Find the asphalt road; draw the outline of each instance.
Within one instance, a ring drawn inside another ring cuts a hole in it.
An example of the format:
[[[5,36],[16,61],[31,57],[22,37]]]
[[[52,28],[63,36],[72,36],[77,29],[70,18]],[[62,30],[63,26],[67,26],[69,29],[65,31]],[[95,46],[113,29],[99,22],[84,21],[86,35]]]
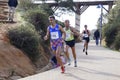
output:
[[[66,63],[66,71],[63,75],[61,72],[59,67],[55,69],[50,70],[42,73],[31,76],[21,79],[18,80],[120,80],[120,52],[114,51],[111,50],[100,46],[96,46],[94,42],[92,40],[89,45],[88,54],[89,55],[84,55],[86,54],[82,52],[83,47],[83,43],[77,43],[76,45],[76,49],[77,57],[78,67],[74,67],[74,63],[72,62],[72,63],[69,67]],[[71,50],[69,50],[71,57],[72,61],[73,60],[71,53]]]

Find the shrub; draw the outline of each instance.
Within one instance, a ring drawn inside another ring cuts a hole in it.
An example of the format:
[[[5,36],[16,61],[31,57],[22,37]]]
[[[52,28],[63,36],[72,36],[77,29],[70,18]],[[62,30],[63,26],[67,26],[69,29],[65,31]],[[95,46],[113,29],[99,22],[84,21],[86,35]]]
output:
[[[24,51],[27,56],[33,61],[35,61],[36,60],[38,55],[39,55],[39,48],[38,50],[39,44],[39,36],[37,32],[35,31],[34,26],[31,26],[33,25],[26,23],[28,24],[24,24],[23,26],[23,24],[17,27],[13,28],[8,31],[8,36],[10,40],[11,44],[15,45],[16,47]]]
[[[35,10],[32,9],[27,11],[25,15],[23,16],[25,20],[34,25],[36,30],[41,33],[42,32],[46,32],[47,28],[49,24],[48,19],[48,15],[42,11],[38,8],[39,9],[33,9]]]
[[[106,44],[109,48],[113,43],[115,39],[115,37],[118,31],[117,30],[117,26],[113,25],[108,25],[103,29],[105,29],[104,32],[105,30],[104,34],[106,38],[105,37]]]
[[[33,8],[37,7],[37,5],[32,3],[32,0],[19,0],[19,2],[18,9],[21,10],[25,11]]]
[[[105,26],[104,31],[104,35],[106,43],[107,46],[112,48],[115,49],[119,49],[120,47],[119,46],[120,42],[119,44],[120,38],[120,34],[119,36],[120,32],[119,29],[120,31],[120,5],[118,4],[120,4],[118,0],[116,3],[116,6],[111,10],[109,15],[108,16],[108,23],[106,25],[108,26]]]
[[[120,49],[120,30],[115,39],[114,45],[115,43],[115,49],[118,50]]]

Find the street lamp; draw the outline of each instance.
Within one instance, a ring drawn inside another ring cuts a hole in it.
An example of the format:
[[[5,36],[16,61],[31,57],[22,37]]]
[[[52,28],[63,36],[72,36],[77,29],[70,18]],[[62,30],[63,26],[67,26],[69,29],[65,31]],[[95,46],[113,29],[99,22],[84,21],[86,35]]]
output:
[[[99,25],[100,23],[100,46],[102,42],[102,28],[103,16],[103,5],[99,4],[101,5],[99,5],[96,7],[101,9],[100,20]]]

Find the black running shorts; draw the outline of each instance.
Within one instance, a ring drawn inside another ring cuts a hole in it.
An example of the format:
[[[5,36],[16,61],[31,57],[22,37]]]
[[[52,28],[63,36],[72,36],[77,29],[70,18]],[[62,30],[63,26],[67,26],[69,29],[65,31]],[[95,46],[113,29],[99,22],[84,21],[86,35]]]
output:
[[[70,40],[72,41],[65,41],[66,45],[68,45],[70,47],[74,47],[75,45],[75,40]]]
[[[89,37],[87,37],[85,38],[84,36],[83,40],[85,40],[88,44],[90,40]]]

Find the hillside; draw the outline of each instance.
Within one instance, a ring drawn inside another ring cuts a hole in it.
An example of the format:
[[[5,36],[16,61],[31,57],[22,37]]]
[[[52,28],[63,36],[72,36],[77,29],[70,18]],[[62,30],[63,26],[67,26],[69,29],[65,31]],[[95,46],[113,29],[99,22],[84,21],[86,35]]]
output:
[[[15,80],[19,78],[24,77],[35,74],[41,72],[45,71],[46,70],[51,69],[48,65],[50,56],[49,52],[49,48],[45,46],[44,45],[45,42],[41,42],[39,47],[38,48],[40,52],[40,55],[37,61],[36,62],[32,62],[30,58],[27,55],[26,57],[26,53],[12,45],[11,43],[10,45],[10,41],[7,36],[8,30],[12,28],[16,28],[18,26],[22,23],[23,23],[23,20],[19,20],[21,19],[20,15],[16,13],[14,18],[15,22],[13,23],[9,23],[9,21],[5,21],[8,19],[8,11],[7,0],[0,0],[0,80]]]
[[[7,39],[6,33],[9,28],[15,25],[17,25],[16,23],[14,24],[6,23],[8,24],[1,24],[0,27],[0,78],[6,78],[6,80],[7,80],[7,78],[14,75],[18,75],[22,77],[30,75],[35,73],[36,68],[34,66],[28,57],[20,50],[16,48],[12,45],[9,43],[9,39]]]

